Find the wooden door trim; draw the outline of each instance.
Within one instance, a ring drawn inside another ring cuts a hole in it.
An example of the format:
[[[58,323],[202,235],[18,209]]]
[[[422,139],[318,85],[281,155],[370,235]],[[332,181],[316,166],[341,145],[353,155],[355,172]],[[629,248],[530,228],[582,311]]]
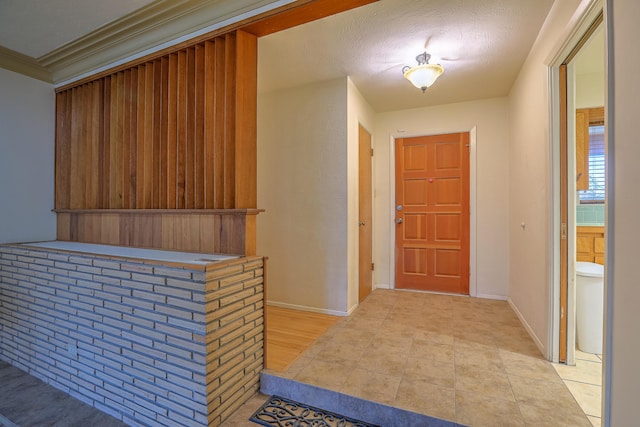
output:
[[[476,223],[477,215],[477,181],[476,177],[477,165],[477,153],[476,149],[477,137],[477,126],[465,129],[454,128],[450,129],[445,128],[431,131],[405,133],[395,132],[389,136],[389,206],[389,225],[388,235],[390,248],[389,253],[389,289],[396,289],[395,276],[396,247],[395,240],[395,203],[396,199],[395,182],[395,141],[399,139],[455,133],[469,133],[469,297],[478,297],[477,282],[477,227]]]

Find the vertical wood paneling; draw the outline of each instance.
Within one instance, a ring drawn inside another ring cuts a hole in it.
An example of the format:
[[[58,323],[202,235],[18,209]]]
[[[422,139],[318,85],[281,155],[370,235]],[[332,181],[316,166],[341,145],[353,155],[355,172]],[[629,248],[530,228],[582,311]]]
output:
[[[144,103],[145,107],[144,122],[144,139],[142,155],[143,155],[143,208],[148,209],[152,208],[153,186],[153,168],[154,146],[153,142],[154,132],[154,125],[153,121],[154,117],[154,71],[152,62],[145,65],[145,92]]]
[[[99,188],[98,184],[99,178],[95,173],[98,167],[100,158],[100,141],[101,134],[100,130],[101,114],[101,104],[100,100],[101,88],[101,82],[93,82],[88,85],[89,95],[89,103],[87,111],[87,147],[85,177],[86,181],[85,186],[86,204],[92,206],[97,206],[99,198]]]
[[[169,108],[168,104],[169,100],[169,58],[164,56],[161,60],[161,81],[160,85],[161,95],[160,135],[160,156],[159,175],[157,184],[159,187],[158,198],[159,196],[158,207],[162,209],[167,209],[168,181],[167,177],[168,165],[168,128]]]
[[[167,204],[166,208],[174,210],[177,206],[177,138],[177,109],[178,55],[172,53],[169,57],[168,84],[169,84],[168,97],[167,138]]]
[[[204,89],[205,83],[204,79],[205,71],[205,49],[204,45],[197,45],[195,48],[195,73],[194,77],[195,85],[194,89],[195,93],[194,127],[195,159],[195,174],[194,178],[195,182],[194,191],[194,208],[202,210],[205,206],[205,163],[206,159],[205,152],[205,128],[204,124],[205,118],[205,113],[204,109],[206,93]]]
[[[185,208],[192,209],[195,207],[195,48],[187,48],[187,55],[186,82],[186,139],[185,162]]]
[[[162,125],[161,121],[162,95],[162,74],[161,61],[156,59],[153,63],[153,136],[152,175],[151,182],[152,186],[151,203],[151,207],[155,209],[160,208],[160,202],[161,174],[160,170],[161,162],[161,134]]]
[[[71,165],[76,167],[71,167],[71,175],[69,179],[70,184],[69,193],[70,193],[71,209],[81,209],[85,203],[83,187],[84,180],[83,173],[84,160],[83,157],[85,144],[71,144]],[[71,135],[72,141],[85,140],[82,134],[84,127],[84,123],[81,115],[85,107],[82,103],[82,86],[71,89],[71,102],[73,107],[71,111]]]
[[[146,126],[144,125],[145,119],[146,83],[145,85],[146,69],[145,65],[141,65],[137,67],[137,100],[136,117],[137,123],[136,166],[135,174],[136,178],[136,205],[130,208],[142,209],[145,205],[144,194],[144,164],[145,136]]]
[[[131,108],[129,118],[130,125],[129,134],[129,175],[125,178],[128,180],[129,196],[129,200],[126,201],[125,206],[131,209],[137,207],[138,200],[137,185],[138,139],[138,80],[138,68],[134,66],[131,70],[131,76],[130,85],[128,89],[130,94],[130,102]]]
[[[110,170],[108,183],[109,193],[109,208],[122,208],[121,200],[122,184],[122,137],[123,132],[121,107],[123,91],[123,81],[122,74],[118,73],[112,77],[111,92],[111,97],[112,101],[111,106],[110,137],[109,146]]]
[[[129,183],[131,172],[131,166],[129,156],[131,149],[131,138],[130,140],[131,122],[130,118],[132,110],[131,105],[130,87],[131,83],[131,70],[124,70],[122,113],[123,127],[122,143],[123,147],[121,160],[122,164],[123,183],[122,194],[122,202],[123,206],[129,206],[131,195],[131,191]]]
[[[235,165],[235,109],[236,103],[235,92],[236,84],[235,80],[236,66],[236,38],[235,34],[227,34],[224,64],[224,80],[225,84],[224,91],[225,96],[224,103],[224,199],[224,203],[222,208],[228,209],[234,207],[235,195],[235,173],[234,169]]]
[[[237,66],[235,80],[236,84],[235,129],[235,163],[234,167],[235,181],[235,196],[234,207],[239,208],[255,207],[257,203],[257,142],[257,130],[255,124],[257,120],[257,40],[256,36],[242,31],[237,31]]]
[[[224,162],[225,121],[225,72],[226,42],[225,38],[219,38],[215,40],[215,58],[214,91],[213,95],[215,106],[213,127],[214,127],[214,190],[215,196],[214,208],[224,208],[224,179],[225,175]]]
[[[57,95],[56,100],[56,129],[55,166],[55,209],[70,208],[69,173],[71,169],[71,165],[69,156],[71,143],[70,127],[71,123],[66,119],[71,115],[70,90]]]
[[[186,207],[185,193],[186,187],[186,170],[187,132],[186,114],[187,108],[187,96],[186,92],[187,84],[187,56],[186,51],[178,51],[177,102],[177,151],[176,155],[177,161],[176,182],[177,180],[177,204],[176,208],[183,209]]]
[[[205,164],[204,168],[205,202],[205,208],[210,209],[215,208],[215,182],[214,159],[215,127],[215,69],[216,65],[215,48],[215,42],[205,41],[204,74],[204,148]]]
[[[256,37],[249,34],[233,32],[174,52],[57,93],[56,106],[56,132],[55,207],[60,210],[123,209],[216,209],[255,208],[255,163]],[[128,224],[110,232],[109,220],[101,220],[98,233],[90,219],[66,215],[67,226],[59,226],[66,237],[73,239],[79,236],[78,226],[98,242],[131,245],[137,240],[127,227],[133,226],[148,229],[147,223]],[[228,248],[236,243],[225,227],[238,225],[227,217],[220,217],[215,226],[203,220],[200,230],[215,230],[217,245]],[[195,222],[186,227],[192,232]]]
[[[109,199],[109,179],[107,179],[110,175],[110,146],[111,136],[110,132],[111,126],[111,107],[112,103],[111,96],[111,91],[112,79],[110,75],[104,78],[103,95],[103,110],[104,114],[103,131],[103,136],[100,142],[101,148],[101,158],[99,171],[99,175],[100,198],[101,200],[99,208],[106,209],[110,208]],[[78,143],[78,141],[72,141],[73,144]]]

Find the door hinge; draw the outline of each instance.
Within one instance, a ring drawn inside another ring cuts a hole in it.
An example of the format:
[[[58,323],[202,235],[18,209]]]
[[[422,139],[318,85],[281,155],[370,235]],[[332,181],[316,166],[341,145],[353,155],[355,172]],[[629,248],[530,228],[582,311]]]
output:
[[[373,158],[374,154],[374,150],[375,149],[371,148],[371,155]]]
[[[374,271],[375,269],[375,264],[373,263],[371,263],[371,270]]]
[[[562,240],[566,240],[567,238],[567,225],[566,223],[562,223],[561,226],[561,238]]]

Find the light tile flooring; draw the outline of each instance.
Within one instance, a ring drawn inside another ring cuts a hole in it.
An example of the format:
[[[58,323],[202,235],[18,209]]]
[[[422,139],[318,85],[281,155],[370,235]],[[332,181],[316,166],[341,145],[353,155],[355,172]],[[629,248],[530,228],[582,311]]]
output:
[[[390,290],[376,290],[360,306],[352,316],[342,319],[312,345],[283,373],[271,373],[359,397],[473,426],[588,426],[592,425],[552,364],[545,360],[507,303],[500,301]],[[243,426],[243,416],[230,419],[227,426]],[[575,381],[570,387],[582,388],[584,383]],[[248,405],[257,407],[258,398]],[[250,413],[250,408],[244,407],[243,411]]]
[[[561,378],[593,425],[599,427],[601,422],[602,356],[582,352],[576,349],[576,362],[575,366],[571,366],[556,364],[553,365],[556,371]]]
[[[382,403],[455,421],[472,426],[585,426],[600,425],[600,408],[601,360],[598,356],[577,352],[575,367],[551,364],[544,359],[506,302],[398,291],[376,290],[351,317],[342,319],[322,336],[283,373],[272,373]],[[0,415],[0,425],[9,418],[21,426],[41,425],[42,419],[48,419],[47,425],[122,425],[115,420],[89,407],[81,410],[70,406],[84,404],[61,393],[8,365],[0,363]],[[255,395],[225,423],[225,427],[256,426],[247,419],[266,400],[266,396]],[[69,419],[71,415],[84,420],[76,424]],[[35,415],[45,418],[31,419]]]

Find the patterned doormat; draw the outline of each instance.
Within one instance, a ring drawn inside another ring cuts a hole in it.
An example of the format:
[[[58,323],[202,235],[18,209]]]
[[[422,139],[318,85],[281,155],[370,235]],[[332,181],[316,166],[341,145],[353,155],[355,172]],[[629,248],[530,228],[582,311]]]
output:
[[[267,427],[278,426],[304,427],[308,426],[319,427],[379,427],[379,426],[354,419],[277,396],[271,396],[248,420]]]

